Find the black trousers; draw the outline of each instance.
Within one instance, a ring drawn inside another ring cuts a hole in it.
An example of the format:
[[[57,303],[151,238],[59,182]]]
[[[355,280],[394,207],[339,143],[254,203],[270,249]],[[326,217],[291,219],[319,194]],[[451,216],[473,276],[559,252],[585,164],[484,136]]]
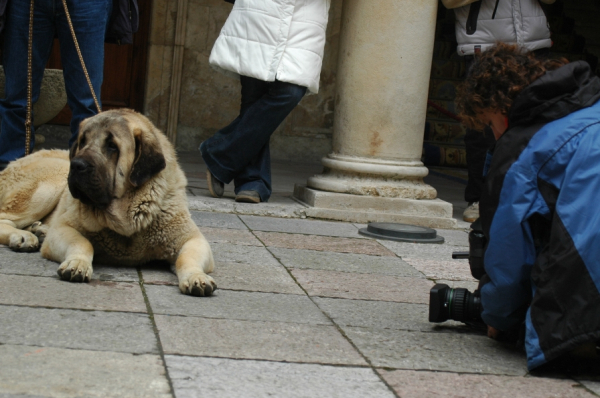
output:
[[[490,128],[486,127],[484,131],[480,131],[468,129],[464,137],[466,152],[466,156],[468,175],[468,180],[464,195],[466,202],[478,202],[482,193],[483,183],[483,171],[487,152],[496,141]]]

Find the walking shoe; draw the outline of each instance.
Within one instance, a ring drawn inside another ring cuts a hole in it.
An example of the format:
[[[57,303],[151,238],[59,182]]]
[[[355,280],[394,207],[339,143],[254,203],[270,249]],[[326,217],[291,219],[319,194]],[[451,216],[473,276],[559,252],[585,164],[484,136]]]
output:
[[[479,217],[479,202],[470,202],[465,210],[463,214],[463,220],[467,222],[472,222],[476,221]]]
[[[222,197],[224,192],[224,183],[215,178],[209,170],[207,170],[207,182],[208,188],[210,193],[213,197],[218,198]]]
[[[236,195],[235,200],[236,202],[253,203],[260,203],[261,201],[259,193],[257,191],[249,190],[243,190],[245,191],[241,191]]]

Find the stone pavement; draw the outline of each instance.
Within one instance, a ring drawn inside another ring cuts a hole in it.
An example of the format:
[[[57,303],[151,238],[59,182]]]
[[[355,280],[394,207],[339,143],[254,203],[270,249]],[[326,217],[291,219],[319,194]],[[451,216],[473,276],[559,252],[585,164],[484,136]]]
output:
[[[494,341],[456,321],[438,325],[428,323],[428,292],[435,282],[443,281],[455,287],[475,288],[466,260],[451,260],[451,251],[467,250],[466,222],[458,230],[437,230],[446,239],[442,245],[403,243],[366,238],[357,233],[365,225],[303,219],[302,205],[290,199],[290,187],[321,171],[319,165],[274,164],[274,198],[265,205],[235,204],[230,190],[224,199],[208,198],[203,167],[195,154],[183,154],[180,159],[189,177],[189,197],[194,219],[211,244],[217,265],[213,275],[219,288],[211,298],[188,297],[179,292],[174,274],[158,263],[137,268],[97,266],[91,284],[71,284],[57,279],[57,264],[42,259],[38,253],[14,253],[0,246],[0,397],[309,397],[592,397],[600,395],[599,369],[589,364],[528,374],[524,354],[512,346]],[[429,179],[443,199],[456,201],[460,215],[461,183],[438,175]]]

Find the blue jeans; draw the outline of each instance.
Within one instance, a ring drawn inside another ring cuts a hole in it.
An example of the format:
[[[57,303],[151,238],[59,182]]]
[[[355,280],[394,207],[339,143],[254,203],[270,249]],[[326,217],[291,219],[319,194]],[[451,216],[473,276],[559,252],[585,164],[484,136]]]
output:
[[[35,0],[34,9],[32,65],[32,102],[38,101],[44,68],[49,57],[55,35],[59,38],[63,73],[69,106],[72,112],[70,145],[75,141],[80,123],[83,119],[95,115],[97,111],[72,38],[61,0]],[[0,162],[7,162],[25,156],[25,124],[27,101],[27,53],[29,34],[29,24],[30,2],[23,0],[8,1],[6,13],[6,25],[4,31],[3,64],[6,77],[5,98],[0,100]],[[112,0],[67,0],[67,4],[82,55],[98,100],[103,79],[104,49],[104,41],[106,29],[112,6]],[[33,148],[33,135],[31,144]]]
[[[270,137],[276,129],[296,106],[305,94],[307,88],[295,84],[278,81],[272,82],[265,82],[251,77],[241,76],[242,92],[241,110],[239,116],[228,126],[216,132],[213,136],[202,143],[200,147],[201,154],[211,173],[220,181],[227,184],[233,180],[236,194],[244,190],[258,191],[262,202],[267,202],[272,192],[271,185],[271,177],[269,143]]]

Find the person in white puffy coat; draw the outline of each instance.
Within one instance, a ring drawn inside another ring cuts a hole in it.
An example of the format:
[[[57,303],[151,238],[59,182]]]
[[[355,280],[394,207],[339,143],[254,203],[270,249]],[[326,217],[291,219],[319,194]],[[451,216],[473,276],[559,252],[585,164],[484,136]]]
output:
[[[213,47],[209,60],[212,67],[226,74],[240,79],[242,96],[240,114],[232,123],[218,131],[200,145],[200,152],[208,168],[207,176],[209,191],[213,197],[223,196],[224,185],[234,181],[237,202],[255,203],[268,201],[272,191],[271,180],[269,141],[272,134],[299,102],[307,91],[317,94],[323,57],[330,0],[236,0],[232,10]]]

